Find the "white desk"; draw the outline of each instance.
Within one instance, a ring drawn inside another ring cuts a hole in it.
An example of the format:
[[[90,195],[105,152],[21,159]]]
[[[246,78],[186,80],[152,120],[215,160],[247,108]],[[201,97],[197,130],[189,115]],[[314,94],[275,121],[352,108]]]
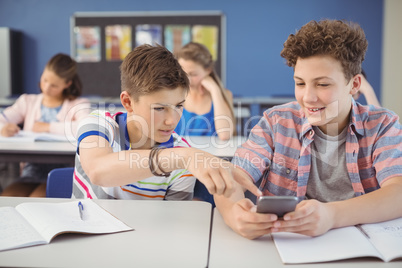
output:
[[[269,235],[260,238],[255,240],[249,240],[240,236],[228,227],[224,222],[218,210],[214,208],[210,251],[209,268],[215,268],[228,267],[232,268],[239,267],[256,267],[260,268],[267,267],[271,268],[282,267],[308,268],[315,267],[319,268],[324,267],[335,267],[339,268],[350,267],[368,268],[389,267],[402,267],[402,260],[386,263],[375,258],[362,258],[323,263],[309,264],[284,265],[281,260],[273,241]]]
[[[207,267],[211,214],[211,205],[205,202],[195,201],[144,201],[122,200],[94,200],[100,205],[124,222],[135,229],[134,231],[112,234],[97,235],[65,234],[58,236],[49,244],[0,252],[0,266],[15,267],[176,267]],[[0,206],[14,206],[23,202],[68,202],[70,199],[59,199],[0,197]]]
[[[0,142],[0,162],[24,162],[24,161],[40,163],[64,163],[74,165],[76,146],[74,143],[66,142],[24,142],[18,143],[14,142],[12,143]],[[232,158],[238,146],[245,142],[246,138],[241,136],[235,137],[227,141],[223,141],[216,137],[191,136],[185,138],[191,146],[208,152],[216,156],[224,158]]]
[[[0,162],[24,162],[47,163],[64,163],[74,165],[76,146],[74,143],[66,142],[23,142],[19,143],[15,142],[12,143],[0,142]]]

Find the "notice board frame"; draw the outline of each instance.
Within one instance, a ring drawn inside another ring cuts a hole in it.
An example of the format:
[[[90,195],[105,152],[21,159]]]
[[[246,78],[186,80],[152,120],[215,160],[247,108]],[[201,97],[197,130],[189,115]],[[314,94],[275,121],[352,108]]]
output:
[[[101,60],[97,62],[77,62],[78,72],[83,84],[83,94],[104,97],[119,97],[121,91],[120,74],[120,69],[121,61],[106,61],[105,56],[106,51],[105,46],[105,27],[108,25],[114,25],[119,24],[132,26],[132,31],[135,31],[135,26],[139,24],[161,24],[164,30],[165,25],[212,25],[218,27],[218,53],[215,68],[223,83],[226,84],[226,16],[220,11],[134,11],[132,12],[75,12],[70,19],[70,46],[71,56],[75,59],[77,54],[74,30],[75,26],[99,26],[101,29],[100,33],[101,47]],[[132,33],[133,41],[135,38],[135,32]],[[134,40],[132,49],[135,45]]]

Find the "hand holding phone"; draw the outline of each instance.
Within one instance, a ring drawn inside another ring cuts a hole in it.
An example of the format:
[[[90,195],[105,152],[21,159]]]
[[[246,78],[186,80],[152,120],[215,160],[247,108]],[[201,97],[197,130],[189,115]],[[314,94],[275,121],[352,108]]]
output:
[[[298,202],[298,198],[294,196],[260,196],[257,200],[257,213],[266,213],[275,214],[279,217],[283,217],[283,215],[289,212],[294,211]]]

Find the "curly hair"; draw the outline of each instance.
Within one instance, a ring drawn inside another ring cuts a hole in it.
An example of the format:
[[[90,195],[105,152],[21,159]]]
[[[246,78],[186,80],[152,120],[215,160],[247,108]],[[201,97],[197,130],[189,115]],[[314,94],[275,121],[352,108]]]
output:
[[[340,20],[323,20],[318,22],[313,20],[303,26],[294,34],[290,34],[287,40],[285,41],[283,50],[281,52],[281,56],[286,59],[286,64],[291,67],[295,67],[298,58],[306,58],[317,55],[327,55],[333,57],[341,63],[346,80],[350,80],[355,75],[361,73],[361,64],[364,59],[368,44],[363,30],[357,23],[347,22]]]
[[[171,52],[161,45],[153,46],[146,44],[134,48],[125,58],[120,66],[121,76],[121,87],[122,91],[127,91],[137,102],[140,96],[154,93],[162,89],[175,89],[180,87],[188,93],[189,87],[189,81],[187,75],[183,70],[177,60]]]

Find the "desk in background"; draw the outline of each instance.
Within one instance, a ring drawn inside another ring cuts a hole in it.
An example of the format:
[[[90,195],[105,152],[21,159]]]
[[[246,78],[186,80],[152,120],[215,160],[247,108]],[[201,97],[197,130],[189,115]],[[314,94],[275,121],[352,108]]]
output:
[[[20,143],[14,142],[12,143],[0,142],[0,162],[23,162],[46,163],[64,163],[74,165],[76,146],[74,143],[66,142],[26,142]],[[238,146],[242,144],[246,139],[245,137],[237,136],[227,141],[223,141],[216,137],[206,136],[190,136],[185,138],[191,146],[208,152],[213,155],[227,159],[231,159],[233,156]]]
[[[98,204],[135,230],[121,233],[97,235],[65,234],[58,236],[49,244],[0,252],[0,266],[15,267],[170,267],[181,268],[198,267],[203,268],[208,266],[208,255],[211,215],[211,205],[205,202],[193,201],[156,201],[124,200],[93,200]],[[23,202],[68,202],[68,199],[0,197],[0,206],[15,206]]]
[[[265,110],[273,106],[283,104],[295,100],[295,97],[286,97],[264,96],[259,96],[257,97],[234,97],[233,101],[234,105],[234,112],[236,120],[236,128],[239,135],[247,135],[249,131],[244,131],[244,127],[248,129],[254,126],[256,120],[252,120],[255,117],[261,116]],[[119,97],[102,97],[90,96],[88,97],[84,96],[91,102],[92,109],[98,109],[110,111],[112,114],[120,111],[126,112],[122,105]],[[16,100],[16,98],[0,98],[0,111],[5,108],[13,104]]]
[[[283,264],[272,239],[270,235],[265,236],[255,240],[250,240],[240,236],[224,223],[223,218],[216,208],[214,209],[210,249],[209,268],[214,268],[229,267],[233,268],[238,267],[256,267],[261,268],[265,267],[274,268],[280,267],[311,268],[317,267],[318,268],[332,267],[341,268],[345,267],[355,268],[402,267],[402,260],[387,263],[375,258],[362,258],[323,263],[308,264],[286,265]]]

